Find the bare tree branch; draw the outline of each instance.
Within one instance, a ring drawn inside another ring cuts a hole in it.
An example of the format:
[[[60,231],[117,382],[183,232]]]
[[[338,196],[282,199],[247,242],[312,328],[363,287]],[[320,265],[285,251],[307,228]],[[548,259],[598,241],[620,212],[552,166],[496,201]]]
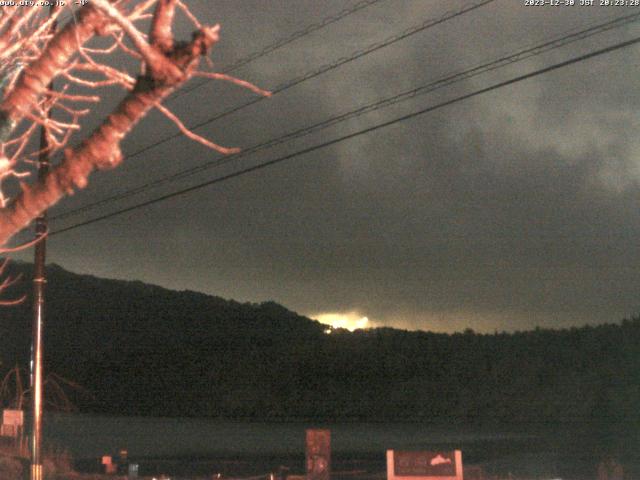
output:
[[[0,104],[0,142],[6,141],[22,119],[37,103],[39,98],[47,89],[51,82],[65,67],[79,47],[97,33],[105,24],[105,17],[97,10],[88,4],[81,9],[77,22],[69,24],[53,37],[38,59],[24,69],[16,85]]]
[[[34,185],[24,185],[22,192],[10,205],[0,211],[0,245],[5,243],[12,235],[30,223],[32,219],[54,204],[63,196],[71,193],[77,188],[84,188],[92,171],[96,169],[114,168],[122,161],[120,142],[145,115],[152,108],[157,105],[190,77],[195,70],[199,57],[207,53],[218,38],[219,26],[213,26],[196,33],[190,43],[174,50],[167,56],[163,56],[163,63],[171,63],[173,69],[179,70],[182,74],[178,76],[163,76],[159,83],[155,76],[157,69],[152,69],[149,75],[139,77],[134,88],[120,104],[91,135],[79,147],[65,150],[65,159],[57,166],[40,182]]]
[[[139,2],[111,0],[93,0],[79,11],[78,17],[52,36],[46,26],[50,20],[20,11],[29,9],[8,9],[0,18],[0,44],[12,45],[11,41],[22,42],[21,54],[11,58],[11,62],[3,63],[0,48],[0,248],[38,216],[65,196],[85,187],[93,170],[114,168],[122,162],[121,142],[150,110],[155,107],[176,124],[186,137],[223,153],[235,153],[237,149],[223,147],[190,131],[178,117],[161,104],[165,98],[193,77],[200,76],[231,82],[261,95],[271,95],[249,82],[214,72],[202,72],[198,70],[200,59],[206,56],[218,40],[220,26],[202,26],[182,0],[146,0]],[[19,167],[44,151],[33,148],[33,138],[40,126],[49,142],[45,152],[50,156],[57,152],[63,152],[63,157],[42,179],[30,184],[20,184],[20,190],[10,201],[2,195],[3,180],[7,180],[17,187],[15,179],[28,174]],[[82,127],[79,119],[91,111],[91,107],[101,101],[100,89],[115,85],[127,92],[119,104],[89,136],[79,137]],[[173,25],[178,8],[197,28],[189,42],[176,42],[173,33]],[[117,50],[139,61],[141,74],[136,76],[118,66],[108,65],[104,59]],[[97,35],[110,37],[113,43],[101,49],[85,45]],[[136,22],[151,17],[149,36],[138,29]],[[55,78],[67,83],[54,91],[48,87]],[[69,147],[72,138],[79,140],[74,147]]]

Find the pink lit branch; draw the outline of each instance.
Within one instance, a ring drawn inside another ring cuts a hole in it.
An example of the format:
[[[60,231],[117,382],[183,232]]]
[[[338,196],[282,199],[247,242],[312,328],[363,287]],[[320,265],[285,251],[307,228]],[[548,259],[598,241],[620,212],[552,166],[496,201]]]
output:
[[[35,218],[62,198],[87,185],[90,174],[95,170],[114,168],[122,161],[121,142],[152,108],[157,108],[174,123],[185,136],[207,147],[225,153],[235,153],[237,149],[223,147],[190,131],[178,117],[162,105],[162,101],[192,78],[198,76],[232,82],[261,95],[270,94],[248,82],[213,72],[199,72],[200,58],[205,58],[219,37],[219,25],[203,26],[189,10],[185,2],[178,0],[145,0],[131,7],[129,1],[93,0],[74,14],[74,20],[54,35],[49,34],[48,22],[55,20],[26,13],[37,9],[7,9],[0,19],[0,46],[21,44],[12,58],[16,63],[7,62],[0,64],[0,75],[5,77],[4,94],[0,102],[0,191],[5,181],[26,175],[19,167],[20,163],[28,163],[40,150],[25,153],[26,146],[31,144],[40,125],[50,143],[46,153],[64,152],[64,158],[40,181],[21,185],[21,190],[9,201],[0,193],[0,245],[4,245]],[[122,88],[125,96],[115,110],[106,116],[95,130],[87,135],[82,132],[81,118],[91,111],[92,106],[102,101],[100,89],[116,85]],[[173,24],[177,13],[185,15],[196,28],[190,43],[176,42],[173,35]],[[119,51],[139,61],[141,76],[106,63],[110,55]],[[107,47],[95,48],[86,44],[95,36],[105,36],[112,41]],[[148,35],[139,30],[137,22],[151,17],[151,25]],[[64,84],[51,91],[48,86],[56,79]],[[1,65],[15,65],[13,77],[8,70]],[[77,90],[87,88],[96,91],[90,95]],[[0,48],[0,62],[3,54]]]

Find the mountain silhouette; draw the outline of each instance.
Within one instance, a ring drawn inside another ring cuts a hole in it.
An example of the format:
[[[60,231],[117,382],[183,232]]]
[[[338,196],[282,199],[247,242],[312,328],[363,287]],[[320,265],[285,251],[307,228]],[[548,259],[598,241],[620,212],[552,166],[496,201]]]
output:
[[[241,303],[191,291],[174,291],[136,281],[109,280],[71,273],[56,265],[48,265],[44,368],[80,384],[93,394],[74,398],[80,411],[161,416],[201,416],[261,419],[348,419],[371,420],[400,419],[434,422],[586,422],[605,425],[618,422],[638,422],[640,412],[640,318],[617,323],[560,330],[537,329],[529,332],[478,334],[469,329],[462,333],[450,334],[382,328],[356,331],[336,330],[327,336],[325,326],[273,302]],[[0,368],[6,371],[17,363],[27,366],[30,348],[31,306],[29,298],[21,305],[0,310]],[[13,272],[22,272],[24,281],[10,293],[30,292],[31,264],[13,263]]]

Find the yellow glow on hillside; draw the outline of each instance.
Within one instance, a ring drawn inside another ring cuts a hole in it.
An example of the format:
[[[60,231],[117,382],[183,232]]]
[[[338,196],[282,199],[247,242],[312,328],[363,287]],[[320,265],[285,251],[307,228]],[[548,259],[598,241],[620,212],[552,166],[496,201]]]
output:
[[[321,323],[328,325],[335,329],[342,328],[352,331],[359,329],[365,329],[371,327],[368,317],[360,315],[356,312],[349,312],[345,313],[323,313],[311,316]],[[325,332],[330,334],[330,330]]]

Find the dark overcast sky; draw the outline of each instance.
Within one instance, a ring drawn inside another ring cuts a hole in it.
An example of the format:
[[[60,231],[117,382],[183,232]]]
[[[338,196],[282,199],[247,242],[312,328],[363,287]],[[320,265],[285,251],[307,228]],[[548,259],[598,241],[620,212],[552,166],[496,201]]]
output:
[[[191,289],[243,301],[259,302],[271,299],[305,315],[355,312],[375,324],[446,332],[470,327],[480,331],[559,327],[616,321],[640,312],[639,238],[640,222],[640,109],[640,47],[636,46],[585,61],[308,154],[263,170],[51,238],[48,260],[74,271],[112,278],[137,279],[177,289]],[[497,0],[491,4],[403,40],[229,116],[197,131],[223,144],[246,147],[557,36],[610,18],[639,11],[639,7],[527,7],[522,0]],[[383,0],[251,63],[234,73],[268,89],[466,3],[441,0]],[[635,23],[338,125],[316,134],[87,213],[53,223],[53,230],[372,125],[544,66],[640,35],[640,27]],[[222,37],[212,56],[218,70],[356,2],[317,0],[195,0],[188,2],[202,22],[222,24]],[[118,170],[95,175],[88,189],[54,208],[54,215],[220,156],[201,146],[180,138],[127,160]],[[166,103],[190,125],[254,98],[251,93],[228,84],[212,82]],[[156,114],[146,119],[125,144],[130,153],[176,131]]]

